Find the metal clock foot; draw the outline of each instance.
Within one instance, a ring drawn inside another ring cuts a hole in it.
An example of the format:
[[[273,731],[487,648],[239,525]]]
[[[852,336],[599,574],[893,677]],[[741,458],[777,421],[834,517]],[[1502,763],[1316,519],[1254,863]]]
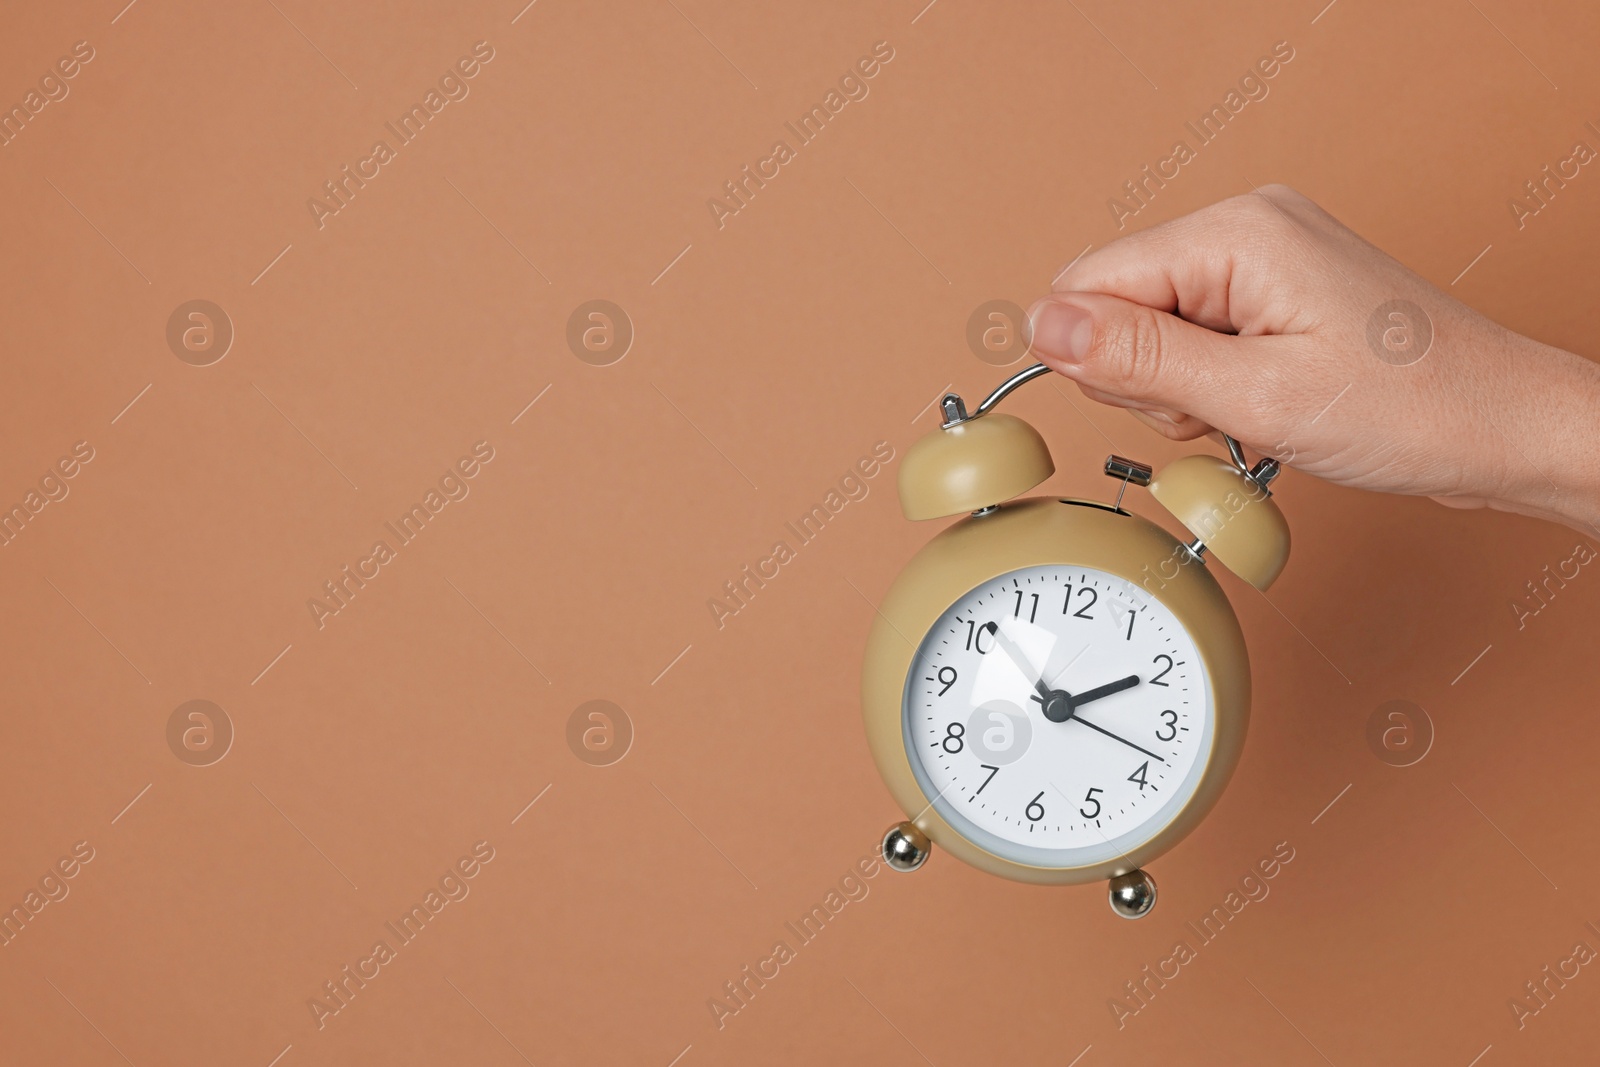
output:
[[[882,840],[881,853],[884,860],[892,869],[902,872],[914,871],[924,864],[931,852],[932,845],[927,836],[911,822],[900,822],[889,829]]]
[[[1153,909],[1157,898],[1157,887],[1153,878],[1146,872],[1137,869],[1111,879],[1109,883],[1109,899],[1112,910],[1119,916],[1129,919],[1142,918]]]

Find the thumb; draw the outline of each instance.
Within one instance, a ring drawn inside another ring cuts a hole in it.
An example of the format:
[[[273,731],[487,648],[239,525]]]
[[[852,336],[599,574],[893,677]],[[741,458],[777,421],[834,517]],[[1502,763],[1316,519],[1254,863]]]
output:
[[[1245,408],[1249,398],[1261,395],[1261,367],[1274,361],[1263,347],[1272,345],[1273,338],[1243,338],[1211,331],[1165,312],[1105,294],[1075,292],[1052,295],[1037,302],[1029,311],[1034,354],[1048,366],[1079,383],[1091,396],[1115,398],[1134,408],[1170,409],[1239,435],[1254,436],[1254,420]]]

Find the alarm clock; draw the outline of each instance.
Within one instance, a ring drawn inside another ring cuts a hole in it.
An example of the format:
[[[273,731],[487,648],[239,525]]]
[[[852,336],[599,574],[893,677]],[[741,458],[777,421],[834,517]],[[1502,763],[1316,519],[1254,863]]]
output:
[[[1115,502],[1020,496],[1044,482],[1056,469],[1044,440],[1029,423],[993,408],[1015,388],[1049,371],[1041,363],[1006,380],[970,414],[958,394],[941,399],[942,425],[909,448],[897,475],[901,511],[912,521],[962,516],[919,551],[892,583],[872,623],[864,658],[862,700],[865,731],[875,764],[906,819],[889,829],[880,846],[887,865],[902,872],[921,868],[934,844],[988,873],[1035,884],[1078,884],[1109,879],[1112,909],[1128,919],[1146,915],[1155,904],[1156,884],[1143,867],[1187,836],[1219,798],[1242,752],[1251,696],[1249,658],[1240,624],[1210,568],[1213,559],[1264,592],[1288,560],[1289,530],[1269,488],[1280,467],[1269,457],[1249,467],[1237,442],[1224,436],[1230,459],[1191,454],[1160,470],[1113,454],[1103,469],[1121,482]],[[1121,506],[1128,484],[1142,486],[1194,536],[1186,542]]]

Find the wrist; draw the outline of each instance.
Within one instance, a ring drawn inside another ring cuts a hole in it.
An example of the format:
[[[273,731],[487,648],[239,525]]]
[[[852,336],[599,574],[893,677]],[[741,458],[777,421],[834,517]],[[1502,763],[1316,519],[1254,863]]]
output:
[[[1600,366],[1578,355],[1529,340],[1509,354],[1508,376],[1518,383],[1501,395],[1512,409],[1507,423],[1486,427],[1485,446],[1502,449],[1500,490],[1488,499],[1492,508],[1561,522],[1592,536],[1600,537],[1600,442],[1596,438],[1596,425],[1600,415]]]

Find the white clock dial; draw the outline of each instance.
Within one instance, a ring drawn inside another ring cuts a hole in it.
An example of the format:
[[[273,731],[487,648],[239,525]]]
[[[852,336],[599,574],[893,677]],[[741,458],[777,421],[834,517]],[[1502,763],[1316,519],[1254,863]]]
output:
[[[1038,866],[1071,868],[1109,860],[1148,840],[1169,823],[1194,794],[1208,760],[1213,734],[1213,709],[1208,681],[1195,642],[1164,603],[1134,583],[1094,568],[1047,564],[1015,571],[982,583],[947,609],[924,638],[906,681],[903,710],[904,737],[915,777],[932,806],[959,832],[997,856]]]

